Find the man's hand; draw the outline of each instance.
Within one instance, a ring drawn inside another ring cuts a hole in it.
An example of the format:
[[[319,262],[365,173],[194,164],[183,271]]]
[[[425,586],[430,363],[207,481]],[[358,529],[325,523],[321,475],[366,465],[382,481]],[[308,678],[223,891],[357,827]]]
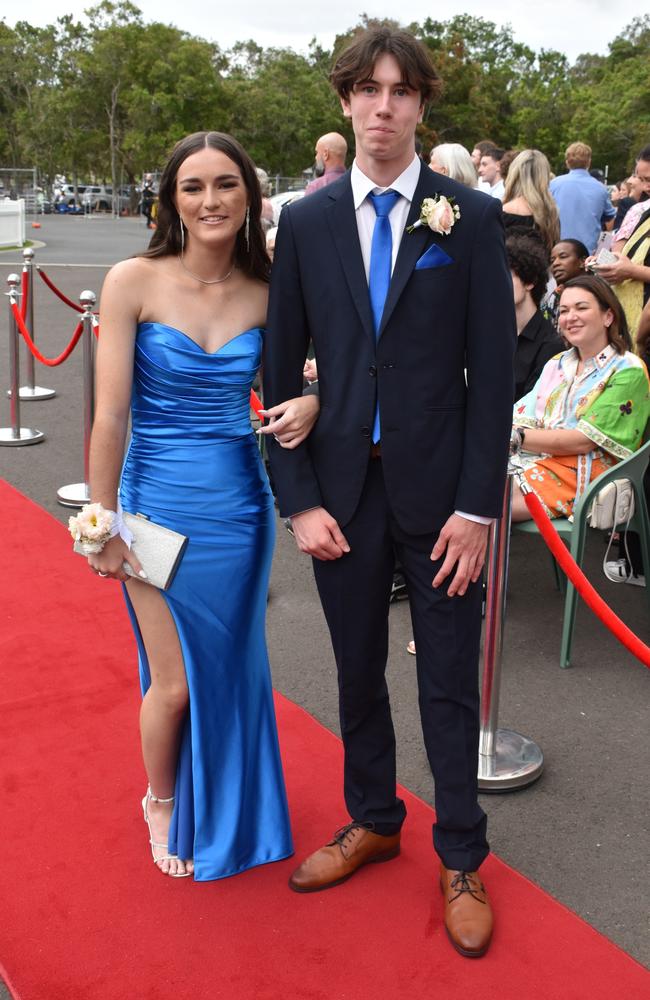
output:
[[[293,516],[291,520],[293,531],[299,550],[316,558],[326,561],[337,559],[349,552],[350,548],[335,519],[322,507],[318,507]]]
[[[457,569],[447,591],[449,597],[464,595],[470,582],[475,582],[479,579],[485,559],[488,538],[489,526],[468,519],[453,513],[443,527],[430,556],[432,562],[445,556],[443,563],[432,582],[434,588],[441,586],[457,564]]]

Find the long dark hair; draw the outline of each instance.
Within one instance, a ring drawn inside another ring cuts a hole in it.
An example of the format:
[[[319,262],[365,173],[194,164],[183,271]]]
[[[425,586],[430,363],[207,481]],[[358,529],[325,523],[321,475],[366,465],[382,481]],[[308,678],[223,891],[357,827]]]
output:
[[[596,299],[602,312],[611,310],[613,314],[613,322],[607,329],[607,335],[608,341],[620,355],[633,348],[625,315],[620,302],[609,284],[601,277],[589,274],[584,274],[571,279],[564,285],[563,292],[570,288],[581,288],[591,293]]]
[[[247,249],[243,225],[238,233],[235,246],[235,265],[244,273],[250,277],[268,282],[270,274],[270,261],[267,253],[261,223],[262,194],[253,162],[239,142],[228,134],[211,131],[202,131],[187,136],[179,141],[172,151],[162,173],[158,192],[159,206],[156,230],[151,239],[148,249],[138,256],[153,258],[181,254],[181,221],[174,202],[177,174],[182,163],[190,156],[206,148],[217,150],[234,162],[240,170],[247,192],[250,211],[249,234],[250,249]]]

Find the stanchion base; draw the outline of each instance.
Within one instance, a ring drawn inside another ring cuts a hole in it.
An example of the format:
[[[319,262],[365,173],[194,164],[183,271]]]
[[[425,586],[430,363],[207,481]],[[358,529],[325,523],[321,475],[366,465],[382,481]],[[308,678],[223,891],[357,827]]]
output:
[[[498,729],[496,735],[496,751],[493,758],[479,753],[478,784],[480,792],[503,792],[520,789],[531,784],[539,778],[543,770],[543,752],[532,740],[514,731]]]
[[[57,491],[57,500],[63,506],[80,508],[90,502],[90,497],[87,484],[82,482],[65,486],[61,488]]]
[[[57,394],[55,390],[39,386],[23,386],[19,388],[19,398],[23,401],[48,399],[53,397]],[[7,396],[11,398],[11,390],[7,390]]]
[[[0,446],[21,446],[34,444],[38,443],[44,439],[44,433],[40,430],[28,428],[20,427],[18,435],[14,435],[13,428],[6,428],[0,428]]]

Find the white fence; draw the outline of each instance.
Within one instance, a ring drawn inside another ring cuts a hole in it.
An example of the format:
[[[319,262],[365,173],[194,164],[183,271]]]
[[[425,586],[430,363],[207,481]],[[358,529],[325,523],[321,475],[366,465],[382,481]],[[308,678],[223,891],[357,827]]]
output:
[[[24,246],[25,241],[25,203],[24,199],[13,201],[6,199],[0,202],[0,247]]]

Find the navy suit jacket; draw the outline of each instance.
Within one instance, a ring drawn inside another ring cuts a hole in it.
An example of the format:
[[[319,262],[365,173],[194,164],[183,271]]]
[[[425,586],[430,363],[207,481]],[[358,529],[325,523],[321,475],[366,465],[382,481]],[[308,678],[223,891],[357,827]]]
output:
[[[264,359],[264,397],[267,407],[301,394],[303,365],[311,339],[318,366],[321,412],[310,438],[295,450],[282,449],[269,438],[269,456],[282,516],[288,516],[321,505],[344,527],[357,508],[367,471],[375,406],[379,398],[383,471],[389,502],[401,528],[414,535],[438,530],[454,510],[493,517],[501,514],[512,412],[513,370],[516,330],[511,279],[505,254],[500,204],[494,199],[456,183],[422,165],[407,225],[419,218],[421,201],[438,193],[454,197],[461,213],[448,237],[422,227],[402,236],[377,340],[374,333],[368,288],[359,242],[349,173],[337,182],[283,210],[276,242]]]

